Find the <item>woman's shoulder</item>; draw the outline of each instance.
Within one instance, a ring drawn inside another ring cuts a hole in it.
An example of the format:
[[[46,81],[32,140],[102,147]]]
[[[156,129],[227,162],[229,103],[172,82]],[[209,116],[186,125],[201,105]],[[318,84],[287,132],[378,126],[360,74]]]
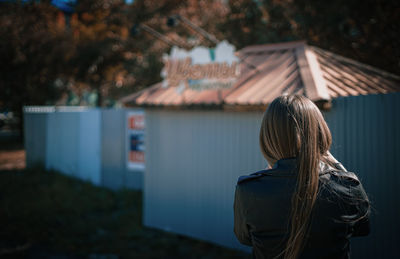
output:
[[[347,184],[353,185],[356,184],[360,184],[360,181],[355,172],[347,171],[347,170],[341,163],[337,163],[333,166],[331,166],[321,162],[320,167],[321,169],[319,174],[320,176],[320,180],[323,182],[329,182]]]
[[[250,206],[254,208],[260,206],[265,206],[269,207],[272,206],[277,207],[277,204],[286,204],[290,202],[291,196],[295,188],[296,182],[295,174],[290,175],[286,172],[278,169],[266,169],[247,175],[239,177],[236,187],[236,197],[249,205],[245,206]]]
[[[316,203],[316,211],[319,211],[323,215],[329,215],[332,218],[341,220],[337,222],[346,222],[354,224],[364,218],[368,218],[370,207],[370,201],[356,173],[347,171],[346,169],[338,167],[321,173],[320,176],[320,186]],[[354,230],[355,235],[367,235],[370,229],[364,224],[362,229],[355,226],[353,227],[359,230]]]
[[[249,175],[243,175],[238,178],[237,183],[238,185],[241,184],[255,180],[265,176],[272,175],[270,174],[275,172],[273,171],[277,169],[263,169],[265,170],[256,171],[258,172],[247,174]]]
[[[358,177],[356,173],[348,171],[345,169],[339,167],[334,169],[325,171],[320,173],[320,192],[322,196],[328,195],[328,197],[334,197],[331,195],[337,196],[345,200],[349,199],[351,200],[355,199],[368,201],[368,198],[363,187],[361,182]]]
[[[296,175],[296,158],[284,158],[286,159],[282,159],[278,160],[272,168],[268,169],[261,170],[251,174],[242,176],[239,177],[237,184],[243,184],[241,183],[251,182],[266,178],[280,179],[291,178]]]

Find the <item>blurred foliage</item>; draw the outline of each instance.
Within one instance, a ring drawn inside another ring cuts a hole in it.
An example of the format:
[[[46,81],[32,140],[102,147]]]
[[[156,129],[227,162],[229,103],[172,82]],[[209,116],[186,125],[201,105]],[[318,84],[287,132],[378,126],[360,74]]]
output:
[[[105,255],[115,255],[111,258],[250,258],[247,254],[214,245],[174,234],[147,228],[142,225],[142,195],[139,191],[126,190],[114,191],[72,178],[53,171],[46,171],[40,167],[17,171],[0,171],[0,222],[2,226],[0,233],[0,258],[109,258]]]
[[[120,0],[82,0],[77,2],[73,13],[65,13],[50,4],[51,1],[30,1],[23,3],[19,1],[0,2],[0,58],[0,84],[1,90],[0,107],[20,112],[22,105],[64,104],[110,106],[118,99],[160,81],[160,71],[163,65],[161,60],[162,54],[169,51],[170,46],[141,29],[136,25],[145,24],[158,31],[187,49],[197,45],[212,47],[212,43],[185,24],[177,21],[167,27],[167,18],[179,14],[214,35],[220,40],[226,39],[239,49],[248,45],[297,40],[305,40],[311,44],[400,75],[400,42],[399,35],[400,1],[350,0],[321,1],[315,0],[232,0],[228,1],[210,0],[137,0],[128,5]]]
[[[385,0],[381,1],[371,0],[338,0],[330,1],[308,0],[231,0],[229,2],[231,13],[220,26],[220,30],[225,31],[225,36],[239,49],[247,45],[297,40],[306,40],[308,44],[314,45],[333,52],[388,71],[396,74],[400,74],[400,19],[400,2],[396,0]]]

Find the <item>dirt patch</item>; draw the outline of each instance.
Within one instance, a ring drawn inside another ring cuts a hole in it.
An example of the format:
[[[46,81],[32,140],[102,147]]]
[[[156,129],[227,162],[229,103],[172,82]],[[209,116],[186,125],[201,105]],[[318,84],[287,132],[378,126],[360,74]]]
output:
[[[26,167],[25,160],[25,150],[21,149],[17,150],[0,150],[0,170],[24,169]]]

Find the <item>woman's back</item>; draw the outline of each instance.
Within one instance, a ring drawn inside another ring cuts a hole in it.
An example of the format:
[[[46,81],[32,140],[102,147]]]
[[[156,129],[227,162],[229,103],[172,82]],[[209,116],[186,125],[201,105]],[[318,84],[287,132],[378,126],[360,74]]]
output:
[[[355,175],[346,171],[329,152],[332,141],[330,130],[317,106],[313,102],[301,95],[285,95],[277,98],[270,103],[262,121],[259,135],[261,152],[270,165],[275,165],[273,170],[265,170],[247,177],[241,177],[237,186],[235,198],[235,232],[238,238],[242,243],[253,246],[254,255],[258,258],[272,258],[281,257],[286,259],[307,258],[347,258],[349,250],[349,238],[354,235],[368,232],[360,229],[368,229],[366,224],[360,223],[367,219],[369,211],[369,204],[368,199],[360,183]]]
[[[296,159],[282,159],[277,162],[275,169],[264,170],[248,176],[241,177],[238,182],[235,200],[235,233],[240,242],[253,246],[253,255],[257,258],[273,258],[279,255],[283,258],[283,254],[289,234],[288,230],[292,195],[296,187]],[[340,167],[333,168],[324,164],[320,171],[319,192],[311,216],[310,225],[306,234],[307,238],[299,258],[348,258],[350,249],[349,240],[350,236],[365,235],[369,233],[369,227],[367,215],[369,205],[367,197],[359,181],[353,173],[347,172]]]

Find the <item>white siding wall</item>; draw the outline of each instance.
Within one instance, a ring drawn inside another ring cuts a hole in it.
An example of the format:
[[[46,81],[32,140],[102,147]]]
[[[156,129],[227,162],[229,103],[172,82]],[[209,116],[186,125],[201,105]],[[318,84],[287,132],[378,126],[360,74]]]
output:
[[[101,167],[100,114],[100,110],[91,110],[83,112],[56,112],[48,114],[47,128],[46,153],[46,163],[45,165],[47,169],[54,169],[75,177],[86,180],[98,185],[101,185]]]
[[[231,247],[240,247],[233,233],[233,205],[234,191],[237,180],[240,175],[252,173],[265,167],[266,163],[259,152],[258,137],[259,127],[263,113],[232,113],[220,111],[146,111],[146,168],[144,192],[144,221],[145,225],[179,233]]]
[[[233,235],[233,196],[237,177],[263,168],[266,164],[261,156],[258,145],[258,133],[262,116],[261,112],[256,113],[212,111],[171,111],[151,110],[146,112],[147,133],[146,146],[147,170],[145,176],[144,201],[144,224],[150,226],[194,237],[230,247],[242,249]],[[397,258],[400,227],[400,178],[398,161],[400,157],[400,93],[395,94],[362,96],[334,99],[331,111],[323,113],[333,134],[332,153],[348,168],[359,175],[372,202],[372,233],[366,238],[353,238],[353,258]]]
[[[24,130],[24,135],[25,143],[24,143],[26,154],[26,166],[30,167],[34,166],[38,164],[44,165],[45,163],[46,157],[47,129],[48,113],[44,112],[38,113],[24,113],[24,128],[30,130]]]
[[[79,107],[65,107],[61,108],[49,107],[26,107],[24,117],[25,128],[24,130],[27,167],[31,167],[37,164],[42,164],[48,169],[54,169],[71,176],[113,189],[127,188],[142,189],[143,183],[143,172],[128,170],[126,166],[126,151],[128,143],[126,136],[126,112],[130,110],[120,109],[90,109]]]
[[[400,168],[399,164],[400,158],[400,93],[394,94],[359,96],[334,99],[331,111],[325,113],[325,117],[332,132],[333,138],[332,152],[345,166],[349,170],[356,172],[360,178],[372,202],[371,233],[367,238],[353,238],[352,243],[353,258],[398,258],[398,248],[400,228]]]
[[[126,122],[128,109],[102,109],[102,118],[101,127],[102,131],[101,135],[102,151],[102,185],[112,189],[129,188],[139,190],[141,190],[143,186],[143,172],[128,169],[126,165],[127,161],[127,149],[128,141],[126,137],[126,133],[127,127]]]

